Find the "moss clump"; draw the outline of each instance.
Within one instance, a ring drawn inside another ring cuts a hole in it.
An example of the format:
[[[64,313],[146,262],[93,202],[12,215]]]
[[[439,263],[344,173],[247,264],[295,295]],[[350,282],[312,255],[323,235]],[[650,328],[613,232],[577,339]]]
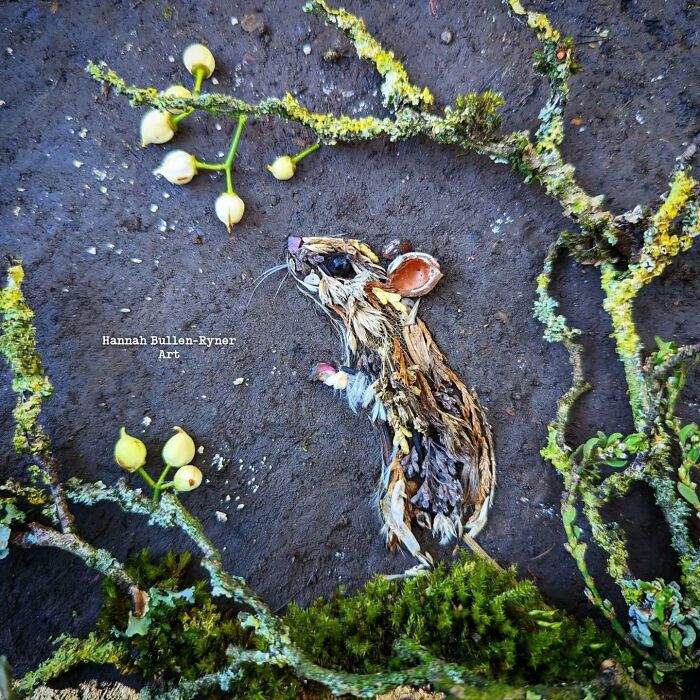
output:
[[[401,638],[417,643],[441,658],[457,663],[482,676],[518,684],[586,680],[594,676],[604,658],[614,658],[626,665],[631,663],[631,653],[616,637],[598,630],[589,619],[583,622],[547,606],[533,582],[518,578],[514,569],[500,571],[484,560],[464,558],[449,568],[442,564],[428,575],[397,582],[377,577],[352,596],[338,594],[330,601],[318,600],[307,610],[292,606],[285,619],[293,641],[323,665],[356,672],[372,672],[389,667],[399,668],[400,662],[393,650],[394,643]]]
[[[474,673],[498,681],[520,684],[589,681],[598,671],[602,660],[613,657],[626,667],[632,664],[631,652],[615,637],[597,629],[589,619],[583,622],[546,605],[533,582],[519,579],[513,569],[503,572],[483,560],[464,557],[451,567],[441,565],[428,575],[395,582],[379,576],[353,595],[339,593],[329,601],[319,599],[306,610],[292,604],[284,619],[293,642],[317,663],[343,671],[367,673],[406,666],[395,651],[398,640],[419,644],[443,659],[457,663]],[[120,654],[115,666],[122,672],[143,676],[153,688],[167,688],[181,679],[192,680],[226,667],[228,645],[264,651],[267,645],[249,629],[245,629],[233,613],[220,611],[202,582],[195,584],[192,604],[184,597],[154,611],[146,634],[126,638],[123,633],[130,610],[130,599],[109,580],[104,585],[104,602],[94,641],[100,645],[116,641]],[[327,697],[327,691],[320,686],[301,681],[286,667],[249,665],[227,691],[227,696],[249,700],[269,698]],[[169,554],[155,562],[144,549],[127,566],[127,571],[144,586],[179,590],[190,556]],[[206,697],[224,697],[218,690]]]
[[[103,591],[104,601],[97,627],[97,640],[120,638],[122,653],[115,665],[123,673],[136,674],[147,680],[152,687],[163,689],[182,680],[193,680],[228,666],[227,648],[231,645],[253,649],[265,649],[265,645],[229,611],[222,611],[214,602],[205,581],[195,583],[191,604],[186,597],[175,598],[170,606],[160,606],[150,613],[151,622],[145,634],[125,637],[124,632],[131,608],[132,600],[109,580],[105,580]],[[269,666],[250,666],[245,673],[245,680],[234,684],[228,693],[209,691],[207,698],[237,697],[243,700],[290,699],[298,697],[300,681],[288,670]],[[154,562],[145,548],[125,566],[127,570],[144,588],[156,587],[165,590],[179,590],[191,557],[189,553],[180,555],[169,553]]]

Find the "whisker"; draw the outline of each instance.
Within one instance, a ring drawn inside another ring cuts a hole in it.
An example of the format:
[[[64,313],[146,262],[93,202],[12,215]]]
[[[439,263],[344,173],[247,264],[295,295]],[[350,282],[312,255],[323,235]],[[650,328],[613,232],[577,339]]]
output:
[[[267,278],[273,274],[282,270],[287,269],[287,264],[280,264],[266,270],[253,282],[255,285],[252,291],[249,299],[246,305],[246,309],[250,305],[255,293],[259,287]]]
[[[289,270],[287,270],[287,272],[280,283],[273,298],[273,301],[277,297],[284,283],[285,283],[289,276]]]

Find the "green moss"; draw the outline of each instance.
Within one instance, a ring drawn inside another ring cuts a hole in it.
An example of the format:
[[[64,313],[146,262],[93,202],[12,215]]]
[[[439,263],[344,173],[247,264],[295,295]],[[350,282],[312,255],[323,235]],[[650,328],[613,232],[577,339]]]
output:
[[[352,596],[340,592],[329,601],[318,599],[308,610],[292,605],[283,620],[292,642],[310,658],[296,669],[311,678],[322,670],[311,663],[349,673],[397,672],[397,680],[410,659],[438,657],[454,663],[455,680],[472,673],[474,686],[466,697],[491,698],[522,685],[587,682],[596,674],[603,659],[614,658],[626,667],[634,661],[631,652],[618,639],[597,629],[589,619],[582,622],[547,605],[532,582],[519,579],[514,570],[503,571],[482,560],[464,557],[450,568],[442,564],[430,574],[397,582],[377,577]],[[234,697],[249,700],[328,697],[328,691],[316,683],[299,680],[282,658],[277,663],[267,655],[267,644],[246,621],[247,617],[217,607],[203,582],[194,583],[191,596],[170,596],[169,604],[149,611],[150,623],[142,634],[124,635],[131,608],[131,598],[107,580],[103,590],[103,605],[95,632],[83,640],[64,638],[54,656],[22,680],[23,693],[78,664],[87,661],[112,664],[121,672],[143,678],[153,690],[178,687],[190,697],[202,679],[214,674],[227,690],[207,690],[206,698]],[[169,553],[155,562],[144,549],[125,568],[144,588],[182,591],[190,556]],[[248,658],[241,670],[225,670],[234,655]],[[440,673],[450,673],[448,663]],[[513,697],[526,697],[523,690]]]
[[[632,660],[630,653],[617,639],[599,631],[590,621],[581,622],[548,606],[532,582],[519,579],[513,569],[502,572],[483,560],[463,558],[448,569],[443,563],[428,575],[409,579],[399,583],[380,578],[373,580],[352,596],[339,594],[330,601],[318,600],[307,610],[292,606],[285,619],[293,641],[306,650],[321,664],[344,670],[366,673],[401,665],[395,653],[395,641],[402,639],[421,645],[436,656],[457,663],[482,676],[517,684],[585,680],[593,675],[603,658],[613,657],[628,665]]]

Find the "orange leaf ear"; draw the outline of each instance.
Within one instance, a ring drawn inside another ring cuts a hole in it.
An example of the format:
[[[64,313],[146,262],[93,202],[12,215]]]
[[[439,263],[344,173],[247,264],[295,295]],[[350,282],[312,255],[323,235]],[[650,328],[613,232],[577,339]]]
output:
[[[392,261],[387,270],[388,282],[402,297],[420,297],[432,290],[443,276],[438,262],[433,256],[419,252],[409,252],[399,256]]]

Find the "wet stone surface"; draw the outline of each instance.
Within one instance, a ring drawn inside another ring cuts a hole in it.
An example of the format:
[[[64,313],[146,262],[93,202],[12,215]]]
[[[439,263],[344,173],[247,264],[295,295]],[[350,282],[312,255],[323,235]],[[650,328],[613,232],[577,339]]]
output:
[[[208,481],[183,498],[224,552],[228,569],[246,578],[276,610],[292,599],[304,604],[343,585],[353,590],[375,573],[401,571],[413,562],[385,551],[370,500],[378,476],[379,447],[366,418],[354,416],[328,388],[306,380],[314,363],[339,359],[337,342],[325,318],[281,275],[269,279],[251,296],[254,278],[281,261],[287,236],[320,234],[359,237],[379,251],[393,239],[409,239],[415,249],[438,257],[445,278],[422,303],[422,314],[453,367],[487,405],[496,437],[499,487],[490,522],[479,541],[496,558],[535,578],[552,600],[582,614],[590,614],[574,564],[563,548],[564,534],[558,514],[560,479],[538,454],[557,400],[570,382],[564,350],[546,345],[531,314],[536,278],[548,243],[567,225],[556,204],[501,165],[422,141],[321,149],[303,162],[291,182],[276,182],[263,167],[281,153],[297,152],[311,136],[296,126],[260,120],[247,125],[234,170],[235,189],[246,202],[246,216],[230,238],[214,214],[214,199],[225,187],[219,174],[203,173],[180,189],[150,174],[170,146],[138,148],[139,114],[122,98],[106,93],[82,71],[88,59],[104,59],[130,81],[162,87],[188,79],[179,57],[189,41],[203,41],[217,57],[216,84],[204,86],[253,100],[290,91],[316,109],[359,114],[379,110],[377,76],[337,34],[290,2],[169,2],[55,3],[32,1],[0,5],[4,184],[0,192],[0,252],[23,258],[27,274],[26,295],[36,312],[39,346],[56,389],[44,415],[65,475],[110,481],[118,477],[110,455],[121,425],[148,444],[152,472],[173,425],[183,425],[205,449],[195,460]],[[697,129],[697,15],[681,0],[650,3],[573,0],[536,4],[578,43],[583,72],[573,79],[565,151],[589,192],[607,194],[607,204],[615,213],[653,200],[665,190],[669,172]],[[347,1],[382,41],[402,56],[415,83],[430,86],[443,105],[463,91],[490,89],[504,92],[506,128],[532,128],[547,91],[530,67],[535,40],[494,2],[439,3],[433,17],[427,1],[388,4]],[[95,623],[99,580],[77,560],[56,551],[14,552],[0,563],[0,647],[20,674],[51,652],[51,638],[63,632],[80,635]],[[564,310],[584,332],[587,368],[595,389],[580,402],[571,439],[631,428],[623,380],[601,310],[598,270],[563,264],[555,284]],[[637,307],[643,338],[698,339],[698,247],[646,290]],[[94,542],[126,558],[148,543],[156,553],[186,545],[179,537],[147,529],[143,520],[104,507],[77,510],[80,527]],[[673,575],[672,562],[658,553],[669,541],[648,494],[634,492],[619,509],[644,575]],[[234,124],[202,114],[186,121],[173,144],[209,161],[226,151]],[[104,347],[103,336],[218,336],[236,339],[226,346],[180,348],[180,359],[159,359],[156,347]],[[4,367],[0,389],[0,446],[3,477],[21,475],[27,463],[10,452],[12,396]],[[685,416],[698,420],[698,389],[693,379],[680,407]]]

